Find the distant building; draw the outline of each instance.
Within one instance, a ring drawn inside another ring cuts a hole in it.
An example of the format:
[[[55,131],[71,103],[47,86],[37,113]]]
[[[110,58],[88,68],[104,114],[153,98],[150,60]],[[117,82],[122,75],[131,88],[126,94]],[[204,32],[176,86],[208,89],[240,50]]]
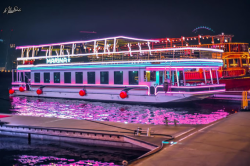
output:
[[[5,67],[0,67],[0,72],[1,72],[5,71]]]

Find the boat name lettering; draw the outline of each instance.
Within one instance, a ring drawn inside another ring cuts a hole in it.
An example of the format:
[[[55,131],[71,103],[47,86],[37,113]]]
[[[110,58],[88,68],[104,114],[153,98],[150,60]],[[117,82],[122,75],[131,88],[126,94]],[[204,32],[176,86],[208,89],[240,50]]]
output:
[[[62,63],[70,63],[71,60],[70,57],[66,57],[62,58],[50,58],[48,59],[47,57],[46,62],[47,64]]]

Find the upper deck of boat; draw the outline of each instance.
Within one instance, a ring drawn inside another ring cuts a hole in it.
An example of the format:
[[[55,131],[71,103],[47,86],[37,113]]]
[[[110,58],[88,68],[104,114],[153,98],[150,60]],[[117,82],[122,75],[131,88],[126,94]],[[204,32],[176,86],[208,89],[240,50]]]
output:
[[[212,58],[216,59],[220,59],[223,49],[211,48],[191,47],[187,46],[181,47],[177,47],[174,45],[171,47],[167,47],[168,41],[164,41],[152,39],[141,39],[122,36],[113,37],[98,39],[82,41],[77,41],[58,43],[37,45],[21,46],[15,48],[21,50],[21,57],[17,59],[19,65],[57,64],[60,63],[71,63],[80,62],[84,63],[103,62],[114,62],[119,63],[124,61],[133,62],[156,60],[183,59],[192,59],[199,58],[208,59]]]

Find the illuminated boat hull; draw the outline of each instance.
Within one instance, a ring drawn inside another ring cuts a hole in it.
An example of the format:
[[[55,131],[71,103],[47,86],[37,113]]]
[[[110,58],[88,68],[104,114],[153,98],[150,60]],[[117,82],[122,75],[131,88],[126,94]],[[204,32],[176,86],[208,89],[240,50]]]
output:
[[[193,47],[179,48],[174,48],[154,47],[158,40],[140,39],[121,36],[84,41],[78,41],[59,43],[41,45],[21,46],[16,48],[21,50],[21,57],[16,59],[18,60],[17,70],[13,74],[12,90],[8,92],[12,95],[33,96],[57,98],[67,98],[87,100],[108,101],[134,103],[160,103],[177,102],[199,100],[212,96],[213,94],[225,91],[225,85],[219,83],[218,74],[218,70],[223,64],[222,60],[212,59],[177,59],[176,56],[182,56],[187,49],[197,56],[202,52],[211,54],[216,53],[221,54],[223,50],[211,48],[197,48]],[[208,75],[212,78],[206,77],[201,82],[189,83],[185,80],[185,72],[196,71],[203,71],[204,75]],[[168,58],[171,56],[173,59]]]
[[[28,91],[22,92],[16,91],[14,96],[25,96],[42,97],[59,98],[78,99],[82,100],[101,101],[115,102],[130,103],[134,103],[155,104],[159,104],[173,102],[184,102],[200,100],[210,97],[214,95],[214,92],[199,94],[185,94],[181,93],[175,94],[168,93],[164,94],[159,94],[155,96],[153,95],[131,95],[129,94],[127,98],[121,99],[123,98],[120,98],[119,94],[104,94],[106,93],[98,94],[89,94],[89,93],[85,96],[79,96],[78,92],[43,92],[43,94],[39,95],[36,94],[36,91]]]
[[[131,64],[120,64],[117,62],[107,65],[96,63],[91,65],[85,64],[74,64],[66,66],[60,65],[29,66],[27,67],[23,65],[18,70],[17,75],[30,71],[31,79],[29,86],[25,83],[21,82],[12,82],[12,88],[16,92],[12,95],[33,96],[59,98],[65,98],[89,100],[122,102],[131,103],[153,103],[184,102],[204,99],[212,96],[217,93],[225,91],[225,84],[219,84],[218,80],[210,84],[198,83],[192,84],[186,83],[184,75],[186,69],[191,68],[208,68],[216,70],[223,61],[217,60],[167,60],[163,60],[156,64],[147,61],[143,62],[138,62]],[[163,83],[165,79],[164,75],[174,81],[169,85],[168,90],[164,89]],[[123,98],[119,95],[122,91],[126,91],[127,97]],[[81,83],[77,83],[78,77],[76,73],[80,73],[83,75],[80,77]],[[150,81],[150,73],[154,74],[154,81]],[[82,96],[79,93],[80,90],[84,90],[86,94]],[[117,73],[122,75],[117,80],[116,76]],[[41,94],[36,93],[38,89],[42,90]],[[25,88],[24,92],[20,91],[20,87]],[[106,78],[102,77],[103,72],[106,73]],[[66,73],[70,75],[70,79],[67,79]],[[88,77],[91,72],[94,77]],[[49,83],[46,83],[46,78],[49,79]],[[173,66],[169,69],[169,64]],[[120,80],[119,84],[115,84]],[[89,81],[94,81],[94,84]]]

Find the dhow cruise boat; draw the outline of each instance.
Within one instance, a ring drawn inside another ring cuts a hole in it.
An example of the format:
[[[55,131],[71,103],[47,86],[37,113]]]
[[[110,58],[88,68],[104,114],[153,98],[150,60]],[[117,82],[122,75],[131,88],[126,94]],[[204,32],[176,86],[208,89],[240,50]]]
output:
[[[23,46],[15,47],[21,51],[21,57],[17,58],[17,68],[12,70],[12,86],[9,92],[11,96],[33,96],[57,98],[66,98],[88,100],[117,102],[138,103],[153,103],[182,102],[196,100],[200,100],[211,96],[219,92],[225,91],[225,85],[219,83],[218,74],[217,69],[224,64],[221,59],[200,58],[203,57],[211,57],[212,54],[220,55],[223,51],[219,49],[208,48],[186,47],[177,48],[178,46],[167,47],[167,40],[163,42],[158,40],[142,39],[120,36],[114,37],[91,40],[38,45]],[[199,74],[199,79],[194,80],[186,79],[194,74]]]

